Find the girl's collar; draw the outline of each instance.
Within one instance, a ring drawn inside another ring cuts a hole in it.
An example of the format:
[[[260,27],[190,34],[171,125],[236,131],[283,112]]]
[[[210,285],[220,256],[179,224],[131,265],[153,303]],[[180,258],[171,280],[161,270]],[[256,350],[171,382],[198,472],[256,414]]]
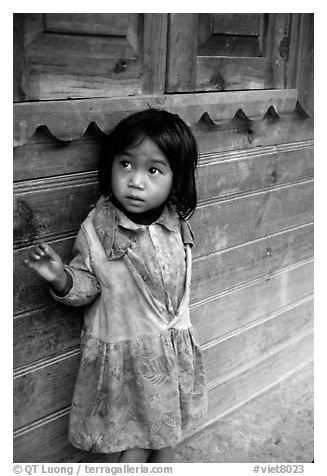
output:
[[[169,230],[174,232],[179,231],[179,219],[178,215],[175,210],[170,204],[166,204],[163,208],[159,216],[151,223],[147,225],[142,224],[134,221],[122,210],[115,205],[112,201],[111,204],[114,209],[115,213],[115,217],[117,221],[117,225],[127,229],[134,230],[141,230],[155,224],[158,224],[163,226]]]

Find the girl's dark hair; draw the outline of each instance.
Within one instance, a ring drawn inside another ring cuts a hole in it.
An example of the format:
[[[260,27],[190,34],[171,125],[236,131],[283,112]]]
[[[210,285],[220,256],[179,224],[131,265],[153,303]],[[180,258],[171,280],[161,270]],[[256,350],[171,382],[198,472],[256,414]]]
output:
[[[177,211],[182,218],[190,217],[196,208],[197,198],[195,179],[195,173],[198,157],[198,150],[196,141],[190,129],[178,115],[161,110],[151,108],[131,115],[121,121],[111,132],[106,140],[103,154],[100,161],[99,173],[100,193],[106,196],[111,196],[111,174],[112,164],[115,156],[128,148],[139,144],[146,138],[151,139],[159,148],[168,160],[173,174],[173,185],[169,200],[175,207]]]

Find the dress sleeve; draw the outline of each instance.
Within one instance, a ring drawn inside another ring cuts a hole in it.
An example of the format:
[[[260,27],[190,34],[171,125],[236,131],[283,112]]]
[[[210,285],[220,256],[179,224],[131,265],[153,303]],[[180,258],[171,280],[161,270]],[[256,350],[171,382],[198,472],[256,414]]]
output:
[[[89,246],[88,241],[85,235],[86,232],[82,226],[76,238],[73,249],[73,257],[69,265],[64,265],[65,271],[69,274],[68,282],[70,282],[70,288],[66,294],[62,295],[50,288],[50,294],[58,301],[73,306],[79,306],[89,304],[97,297],[101,290],[100,285],[94,273],[92,266]]]

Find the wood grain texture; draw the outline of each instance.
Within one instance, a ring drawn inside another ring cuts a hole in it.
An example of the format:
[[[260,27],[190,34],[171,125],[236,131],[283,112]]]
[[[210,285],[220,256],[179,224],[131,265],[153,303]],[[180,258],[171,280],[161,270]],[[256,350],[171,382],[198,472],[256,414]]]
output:
[[[109,15],[98,13],[89,13],[86,15],[83,13],[45,13],[45,31],[72,33],[86,33],[90,35],[95,35],[100,34],[105,35],[126,36],[128,31],[128,14],[117,14],[113,13]]]
[[[221,292],[260,277],[265,277],[269,279],[270,275],[280,269],[288,267],[296,263],[312,258],[313,254],[313,229],[311,224],[275,235],[268,238],[264,238],[224,251],[194,260],[191,299],[192,303],[202,300]]]
[[[26,98],[26,83],[25,60],[24,30],[24,14],[20,13],[13,13],[13,32],[14,36],[13,43],[13,99],[14,102],[24,101]]]
[[[34,140],[21,147],[14,148],[13,157],[13,177],[15,182],[54,176],[97,170],[99,159],[103,149],[103,143],[101,134],[89,129],[80,140],[63,142],[47,135],[44,131],[38,130],[33,137]]]
[[[227,124],[215,126],[204,116],[200,122],[193,126],[193,130],[202,153],[243,150],[250,150],[265,146],[301,141],[312,140],[314,136],[313,120],[302,117],[299,113],[287,114],[278,118],[274,118],[268,115],[263,119],[250,121],[242,120],[235,118]]]
[[[198,14],[192,13],[187,14],[173,13],[169,13],[169,29],[168,44],[169,52],[167,64],[167,69],[166,92],[190,92],[195,90],[196,61],[198,20]]]
[[[48,304],[31,312],[21,314],[15,317],[13,322],[14,334],[13,353],[14,351],[14,368],[25,366],[37,361],[62,353],[79,346],[82,326],[83,321],[81,309],[61,305],[53,300],[49,300]]]
[[[231,374],[241,367],[249,366],[251,362],[265,355],[272,353],[283,343],[297,335],[308,333],[312,329],[313,323],[313,300],[310,298],[294,305],[285,311],[280,311],[276,314],[242,329],[235,330],[229,335],[205,345],[203,352],[205,360],[206,376],[209,386],[211,382],[223,379],[228,375]]]
[[[85,177],[84,174],[79,174],[63,177],[59,180],[55,178],[42,181],[35,181],[27,185],[23,183],[15,185],[14,216],[14,239],[16,243],[21,245],[34,240],[39,240],[52,235],[55,229],[57,234],[64,233],[73,233],[86,217],[92,206],[96,204],[98,188],[97,174],[93,173]],[[34,190],[39,190],[35,194]]]
[[[313,221],[313,186],[312,181],[301,183],[263,191],[233,198],[219,201],[213,201],[199,207],[190,220],[191,225],[193,226],[196,239],[194,249],[193,256],[196,257],[215,252],[269,235],[293,227]]]
[[[29,368],[26,372],[21,371],[14,377],[14,429],[27,425],[43,417],[70,405],[73,391],[78,369],[79,357],[79,351],[75,350],[66,353],[54,360],[46,360],[44,364],[39,364],[33,369]]]
[[[293,371],[299,366],[312,359],[313,355],[313,335],[310,333],[302,336],[298,336],[280,347],[275,353],[269,354],[258,362],[249,367],[245,368],[212,386],[209,390],[209,408],[207,421],[216,420],[224,414],[231,411],[261,392],[269,389],[272,384]]]
[[[314,13],[308,14],[298,14],[297,25],[297,39],[295,48],[296,52],[296,63],[290,66],[290,78],[288,84],[295,84],[299,92],[299,99],[303,108],[309,116],[313,117],[314,111]],[[294,71],[292,76],[292,70]]]
[[[264,14],[256,13],[246,13],[216,14],[211,15],[213,16],[213,33],[227,34],[232,35],[240,35],[259,36],[261,32],[261,22],[262,24]]]
[[[271,64],[271,71],[272,75],[270,87],[277,88],[285,88],[286,82],[286,67],[287,57],[288,35],[290,18],[291,14],[279,13],[273,14],[274,20],[272,28],[270,32],[272,43],[270,52]]]
[[[291,144],[263,147],[254,150],[203,154],[200,158],[198,172],[199,200],[208,200],[214,197],[221,197],[257,189],[313,178],[313,142],[301,142]]]
[[[222,14],[197,14],[177,14],[175,22],[173,15],[169,30],[169,44],[171,44],[172,58],[168,66],[168,92],[189,92],[191,82],[193,91],[217,91],[254,89],[285,88],[285,69],[286,59],[282,53],[290,14],[281,13],[277,14],[252,14],[243,13],[238,15]],[[190,64],[179,57],[174,45],[182,41],[181,47],[192,52],[192,59],[196,58],[196,64]],[[188,29],[189,35],[180,35],[180,31],[184,28],[190,16],[194,22]],[[196,74],[196,79],[188,72],[191,68]],[[187,74],[188,81],[179,80]],[[197,35],[198,44],[194,46],[194,39]]]
[[[266,62],[264,58],[252,58],[212,57],[205,56],[197,58],[196,83],[198,91],[220,91],[252,89],[264,89],[266,82]]]
[[[115,96],[134,94],[140,94],[142,90],[142,67],[140,47],[140,28],[141,14],[134,13],[107,14],[88,14],[24,14],[25,72],[27,79],[26,100],[32,101],[75,98]]]
[[[163,94],[165,90],[166,68],[167,44],[168,14],[160,14],[146,13],[144,16],[144,32],[143,75],[143,86],[142,90],[143,94]]]
[[[66,408],[64,412],[60,412],[44,422],[40,422],[32,428],[20,433],[14,437],[13,454],[13,458],[16,463],[29,463],[42,462],[51,463],[68,462],[76,455],[81,453],[69,443],[67,438],[68,430],[68,411]]]
[[[206,300],[200,301],[191,306],[191,320],[197,331],[202,345],[213,339],[221,337],[253,322],[261,319],[308,296],[313,293],[313,261],[310,260],[270,275],[268,280],[265,276],[230,290],[217,291],[216,296],[212,296]]]

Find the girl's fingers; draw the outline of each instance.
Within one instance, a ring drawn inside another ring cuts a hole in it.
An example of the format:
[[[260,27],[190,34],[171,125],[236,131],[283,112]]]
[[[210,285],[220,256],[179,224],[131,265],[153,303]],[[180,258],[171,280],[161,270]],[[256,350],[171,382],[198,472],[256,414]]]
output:
[[[37,266],[38,268],[38,263],[42,264],[42,260],[50,261],[50,260],[58,263],[61,262],[61,258],[57,254],[50,246],[43,242],[41,242],[34,246],[30,251],[27,259],[24,260],[24,265],[35,270]]]
[[[30,260],[37,261],[41,259],[42,257],[38,252],[33,249],[34,250],[30,251],[29,256]]]
[[[30,253],[30,256],[34,259],[38,260],[45,257],[55,260],[58,256],[55,252],[50,246],[43,242],[41,242],[32,249]]]
[[[58,259],[58,255],[57,254],[50,246],[45,243],[43,243],[40,245],[42,250],[45,254],[47,256],[51,259],[53,260],[57,260]]]
[[[23,262],[25,266],[31,269],[34,269],[35,267],[35,266],[34,262],[29,260],[30,259],[25,259]]]
[[[40,256],[40,257],[44,257],[45,255],[45,253],[43,249],[40,244],[38,245],[37,245],[33,248],[33,252]]]

